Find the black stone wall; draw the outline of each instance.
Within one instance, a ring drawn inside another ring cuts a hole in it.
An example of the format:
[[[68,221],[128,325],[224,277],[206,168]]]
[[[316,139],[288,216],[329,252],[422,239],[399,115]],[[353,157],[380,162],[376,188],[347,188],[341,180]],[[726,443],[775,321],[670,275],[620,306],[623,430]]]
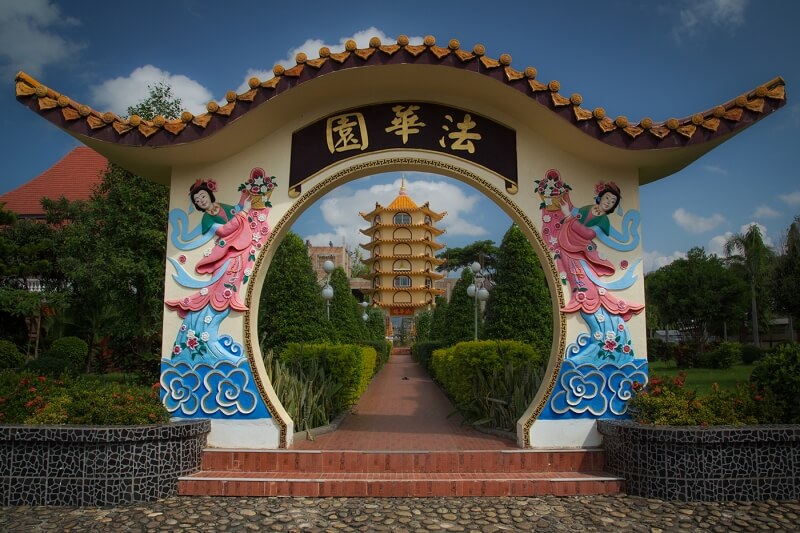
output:
[[[33,505],[100,506],[159,499],[175,493],[179,476],[198,471],[210,424],[207,419],[148,426],[0,426],[0,505]]]
[[[603,436],[603,446],[606,451],[606,469],[626,479],[626,492],[632,495],[671,500],[696,501],[765,500],[795,500],[800,498],[800,425],[695,428],[641,425],[630,421],[598,420],[597,429]]]

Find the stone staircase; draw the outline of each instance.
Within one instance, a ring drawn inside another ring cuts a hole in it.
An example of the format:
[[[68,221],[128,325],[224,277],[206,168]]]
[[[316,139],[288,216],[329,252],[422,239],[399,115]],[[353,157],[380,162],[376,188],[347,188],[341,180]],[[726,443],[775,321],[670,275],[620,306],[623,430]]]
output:
[[[623,490],[623,480],[603,472],[605,456],[603,450],[504,450],[482,451],[417,451],[245,450],[206,449],[203,454],[201,472],[179,478],[178,491],[180,495],[335,497],[418,497],[579,495],[616,494]]]

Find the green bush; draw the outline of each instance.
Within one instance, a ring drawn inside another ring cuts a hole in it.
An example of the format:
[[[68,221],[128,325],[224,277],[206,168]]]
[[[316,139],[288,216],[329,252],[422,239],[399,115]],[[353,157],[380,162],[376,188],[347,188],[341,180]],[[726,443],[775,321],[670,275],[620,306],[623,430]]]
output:
[[[519,341],[501,340],[503,341],[475,341],[461,342],[450,348],[435,350],[432,355],[431,366],[434,376],[449,393],[457,407],[469,405],[474,393],[474,383],[479,373],[485,376],[491,375],[496,370],[503,370],[508,362],[512,367],[530,361],[536,368],[544,363],[544,357],[531,346]]]
[[[750,344],[746,344],[742,346],[741,354],[741,358],[744,364],[752,364],[758,361],[764,357],[765,353],[766,352],[757,346]]]
[[[672,344],[657,338],[649,338],[647,341],[647,356],[650,361],[661,361],[665,362],[670,360],[673,358],[672,349]]]
[[[48,358],[58,359],[64,361],[65,370],[74,375],[80,374],[86,368],[88,353],[88,346],[86,342],[76,337],[68,336],[57,339],[43,355],[44,358]]]
[[[698,350],[696,346],[692,344],[682,342],[672,346],[671,352],[678,368],[693,368],[695,365],[695,358]]]
[[[430,340],[428,341],[423,341],[415,343],[412,347],[412,356],[414,360],[430,371],[431,369],[431,362],[434,351],[443,348],[447,346],[446,341]]]
[[[750,378],[751,383],[758,389],[761,394],[774,398],[776,404],[780,413],[779,418],[781,423],[800,423],[800,344],[783,344],[773,352],[756,363]]]
[[[384,340],[377,340],[373,341],[365,340],[358,343],[363,346],[371,347],[375,350],[377,355],[374,372],[377,373],[386,363],[391,355],[392,347],[391,342]]]
[[[700,395],[694,390],[688,390],[684,387],[686,374],[682,371],[678,376],[668,379],[652,375],[645,391],[636,386],[637,392],[629,403],[628,411],[636,422],[646,424],[680,426],[742,425],[746,424],[773,423],[777,422],[777,414],[772,397],[759,392],[755,387],[738,386],[733,389],[721,389],[715,384],[710,394]]]
[[[38,358],[28,361],[24,368],[33,373],[53,377],[59,377],[65,374],[69,374],[67,369],[68,363],[65,359],[50,357],[43,355]]]
[[[25,362],[25,355],[20,352],[16,345],[12,342],[4,339],[0,339],[0,369],[20,368]]]
[[[723,369],[731,368],[736,363],[741,360],[742,350],[741,344],[737,342],[723,342],[717,346],[702,353],[696,356],[695,365],[700,368]]]
[[[321,363],[326,373],[337,383],[342,386],[335,398],[335,407],[338,413],[354,405],[367,387],[374,373],[376,353],[374,348],[354,345],[337,345],[323,344],[307,345],[290,343],[280,355],[280,360],[290,365],[297,365],[306,372],[312,364]]]
[[[0,422],[11,424],[77,424],[100,425],[137,425],[169,422],[169,414],[161,403],[157,387],[132,386],[106,382],[88,377],[57,379],[28,372],[19,373],[7,371],[0,373]]]

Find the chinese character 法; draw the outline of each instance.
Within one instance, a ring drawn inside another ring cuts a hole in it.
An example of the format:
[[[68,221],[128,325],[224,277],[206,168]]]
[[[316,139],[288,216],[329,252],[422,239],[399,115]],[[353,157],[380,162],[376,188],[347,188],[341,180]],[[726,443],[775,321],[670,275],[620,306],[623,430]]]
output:
[[[471,133],[470,130],[474,129],[477,125],[472,119],[471,114],[465,114],[463,121],[455,124],[458,129],[451,132],[448,125],[443,125],[442,129],[450,133],[440,138],[439,143],[443,148],[447,147],[445,138],[454,140],[449,149],[456,150],[465,150],[472,154],[475,152],[475,147],[472,141],[477,141],[483,139],[480,133]],[[445,115],[445,118],[452,124],[454,121],[451,115]]]

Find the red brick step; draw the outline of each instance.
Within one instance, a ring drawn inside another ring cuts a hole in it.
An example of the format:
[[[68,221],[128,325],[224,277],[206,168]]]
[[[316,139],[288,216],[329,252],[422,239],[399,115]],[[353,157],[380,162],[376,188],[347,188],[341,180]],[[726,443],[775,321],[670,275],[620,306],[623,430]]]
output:
[[[178,490],[180,495],[349,497],[358,496],[390,497],[463,496],[528,496],[549,495],[616,494],[623,490],[623,480],[603,472],[604,456],[603,450],[530,450],[385,452],[381,451],[205,450],[202,471],[179,479]]]

